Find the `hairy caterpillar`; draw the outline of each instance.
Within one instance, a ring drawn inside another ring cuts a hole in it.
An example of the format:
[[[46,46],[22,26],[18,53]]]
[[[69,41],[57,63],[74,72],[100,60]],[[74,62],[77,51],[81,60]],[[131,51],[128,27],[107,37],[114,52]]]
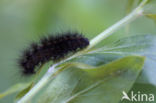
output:
[[[55,62],[56,62],[62,59],[68,55],[70,53],[74,53],[85,48],[89,45],[89,40],[82,35],[77,33],[62,33],[64,34],[53,36],[53,35],[46,37],[41,38],[39,43],[32,43],[29,48],[25,49],[22,55],[18,61],[18,66],[19,64],[21,71],[22,69],[22,73],[26,75],[33,74],[35,73],[35,67],[41,64],[47,63],[46,62],[51,60]]]

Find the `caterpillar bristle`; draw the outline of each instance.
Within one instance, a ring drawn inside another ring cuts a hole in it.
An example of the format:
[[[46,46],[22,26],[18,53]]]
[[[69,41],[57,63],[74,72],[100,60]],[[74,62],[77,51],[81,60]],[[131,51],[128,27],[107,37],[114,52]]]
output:
[[[28,75],[36,73],[35,72],[35,67],[41,64],[43,64],[51,60],[55,62],[60,61],[62,59],[63,59],[70,53],[74,54],[76,52],[85,48],[89,45],[89,40],[82,35],[77,33],[62,33],[64,34],[55,35],[55,36],[53,35],[46,37],[41,38],[40,42],[38,43],[32,43],[29,48],[28,48],[23,52],[21,57],[18,62],[19,65],[22,70],[22,72],[24,75]]]

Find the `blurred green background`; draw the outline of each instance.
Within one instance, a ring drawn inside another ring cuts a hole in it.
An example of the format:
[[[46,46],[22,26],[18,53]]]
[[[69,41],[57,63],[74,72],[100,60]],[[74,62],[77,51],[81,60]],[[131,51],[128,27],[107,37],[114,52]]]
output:
[[[128,11],[129,11],[127,7],[128,0],[0,0],[0,93],[18,82],[23,82],[28,80],[23,78],[25,77],[21,77],[18,70],[16,62],[17,59],[20,55],[21,50],[29,45],[32,41],[36,41],[42,36],[48,34],[54,34],[58,32],[71,31],[75,31],[82,32],[86,37],[90,39],[92,38],[125,16]],[[114,34],[115,35],[103,42],[107,44],[107,41],[112,40],[120,35],[143,34],[156,34],[156,26],[153,21],[145,17],[142,17],[134,22],[128,27],[123,28]],[[13,95],[3,98],[0,103],[12,103],[15,93]],[[136,0],[135,6],[139,0]]]

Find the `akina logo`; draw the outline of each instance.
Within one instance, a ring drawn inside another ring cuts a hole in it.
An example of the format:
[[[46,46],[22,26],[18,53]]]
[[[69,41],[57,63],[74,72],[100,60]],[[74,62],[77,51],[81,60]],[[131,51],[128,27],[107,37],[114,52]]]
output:
[[[142,93],[139,91],[136,93],[133,92],[135,91],[131,91],[129,96],[124,90],[122,93],[123,95],[121,99],[121,101],[126,100],[130,101],[134,102],[132,101],[137,102],[151,102],[155,101],[155,97],[154,94],[148,94]]]

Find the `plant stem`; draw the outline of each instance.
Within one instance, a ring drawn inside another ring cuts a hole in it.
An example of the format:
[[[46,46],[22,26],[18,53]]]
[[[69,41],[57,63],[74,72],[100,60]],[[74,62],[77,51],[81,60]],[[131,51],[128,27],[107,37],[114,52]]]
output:
[[[143,7],[146,3],[149,0],[143,0],[139,6],[128,15],[122,19],[121,20],[110,27],[103,32],[101,33],[90,41],[90,45],[89,46],[86,50],[88,50],[93,47],[100,42],[112,34],[120,28],[131,22],[137,18],[137,17],[141,16],[143,11]],[[40,90],[51,80],[54,75],[55,71],[56,73],[59,68],[54,68],[58,65],[64,62],[65,61],[69,60],[78,56],[79,54],[80,53],[73,55],[74,56],[68,58],[62,62],[55,64],[51,67],[48,70],[38,83],[24,96],[16,103],[28,103],[28,101],[29,101],[34,97],[36,93]],[[82,51],[81,53],[83,53]]]
[[[90,46],[87,48],[89,49],[93,47],[100,42],[106,38],[114,33],[114,32],[127,24],[128,24],[137,18],[142,15],[143,10],[143,6],[145,5],[148,0],[143,0],[139,6],[128,15],[122,19],[118,22],[113,25],[101,33],[90,41]]]
[[[50,82],[51,78],[55,72],[56,69],[54,68],[58,65],[56,64],[55,64],[49,68],[47,72],[35,86],[23,97],[22,96],[22,100],[21,98],[17,103],[28,103],[29,99],[30,101],[32,97],[41,89],[48,83],[49,80]]]

